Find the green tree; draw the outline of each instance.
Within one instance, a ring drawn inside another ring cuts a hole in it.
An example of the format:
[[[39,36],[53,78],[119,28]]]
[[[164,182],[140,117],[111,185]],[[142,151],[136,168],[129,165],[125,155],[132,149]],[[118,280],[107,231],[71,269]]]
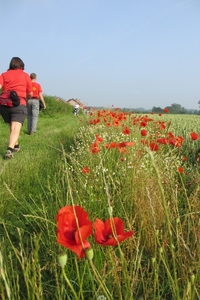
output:
[[[173,103],[175,104],[171,104],[170,108],[169,106],[170,113],[175,114],[186,114],[186,109],[179,104]]]
[[[160,107],[155,107],[155,105],[152,109],[152,112],[157,113],[163,113],[163,109]]]

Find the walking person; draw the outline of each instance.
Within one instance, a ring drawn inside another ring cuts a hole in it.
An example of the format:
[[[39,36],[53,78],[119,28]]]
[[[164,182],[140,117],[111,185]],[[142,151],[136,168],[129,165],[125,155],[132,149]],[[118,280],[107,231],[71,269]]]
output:
[[[74,115],[77,116],[78,116],[79,109],[79,105],[77,103],[74,107]]]
[[[32,90],[33,94],[31,98],[32,99],[29,99],[27,104],[28,118],[28,132],[30,135],[36,132],[37,128],[38,119],[39,115],[39,100],[41,100],[45,109],[46,109],[46,105],[42,94],[42,88],[40,84],[36,82],[37,78],[36,74],[31,72],[30,77],[32,84]]]
[[[18,57],[13,57],[10,62],[8,70],[0,75],[0,88],[2,92],[0,96],[0,113],[4,121],[9,124],[10,128],[10,133],[7,151],[4,156],[5,159],[13,158],[13,153],[19,151],[20,147],[18,141],[20,133],[21,128],[27,115],[27,103],[26,99],[31,98],[32,94],[32,86],[30,78],[28,74],[24,70],[25,65],[23,61]],[[14,103],[11,99],[11,91],[14,92],[15,97],[18,103]]]

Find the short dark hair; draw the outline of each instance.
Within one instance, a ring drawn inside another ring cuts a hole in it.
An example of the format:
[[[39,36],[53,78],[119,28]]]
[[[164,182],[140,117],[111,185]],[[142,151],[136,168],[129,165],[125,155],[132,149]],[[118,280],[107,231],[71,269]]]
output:
[[[31,73],[30,76],[31,79],[36,79],[36,74],[35,73]]]
[[[13,70],[18,69],[24,70],[24,68],[25,66],[23,61],[18,57],[13,57],[10,62],[9,66],[9,70]]]

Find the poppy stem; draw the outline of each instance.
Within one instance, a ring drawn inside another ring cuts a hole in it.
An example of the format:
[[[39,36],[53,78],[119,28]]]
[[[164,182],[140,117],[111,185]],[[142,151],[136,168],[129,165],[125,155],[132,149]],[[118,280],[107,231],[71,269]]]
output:
[[[113,299],[109,292],[107,288],[103,283],[102,278],[101,280],[100,276],[97,271],[94,265],[92,260],[89,260],[90,265],[94,274],[96,279],[100,285],[107,298],[107,300],[113,300]]]
[[[62,268],[62,273],[65,280],[72,292],[74,296],[74,300],[79,300],[79,296],[78,298],[77,294],[74,289],[67,276],[66,275],[64,268]]]
[[[128,275],[127,267],[127,263],[125,259],[124,254],[120,246],[119,239],[118,241],[117,233],[115,225],[113,218],[114,217],[110,217],[110,223],[112,231],[113,236],[117,242],[118,249],[119,251],[122,264],[122,269],[124,276],[127,289],[126,290],[128,294],[126,299],[130,298],[131,297],[130,284],[130,279]]]
[[[84,275],[85,275],[86,265],[84,265],[84,269],[82,275],[82,279],[80,278],[80,274],[78,265],[77,261],[77,257],[75,257],[75,262],[77,274],[78,282],[79,288],[80,286],[79,293],[79,298],[84,300],[83,292],[82,288]]]
[[[117,269],[117,258],[115,256],[115,250],[114,252],[112,248],[110,249],[109,247],[108,252],[111,262],[113,263],[113,269],[115,273],[115,277],[117,281],[117,285],[119,298],[121,300],[123,300],[122,295],[122,290],[121,281],[119,277],[119,275]],[[114,260],[113,258],[114,256]]]

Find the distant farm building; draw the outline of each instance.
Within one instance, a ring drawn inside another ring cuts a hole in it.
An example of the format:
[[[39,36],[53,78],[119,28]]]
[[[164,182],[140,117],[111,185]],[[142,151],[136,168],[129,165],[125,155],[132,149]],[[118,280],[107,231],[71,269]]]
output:
[[[70,99],[66,102],[69,104],[73,106],[77,105],[78,104],[80,108],[83,108],[84,106],[80,101],[80,100],[76,98],[77,99],[71,98],[73,99]]]

